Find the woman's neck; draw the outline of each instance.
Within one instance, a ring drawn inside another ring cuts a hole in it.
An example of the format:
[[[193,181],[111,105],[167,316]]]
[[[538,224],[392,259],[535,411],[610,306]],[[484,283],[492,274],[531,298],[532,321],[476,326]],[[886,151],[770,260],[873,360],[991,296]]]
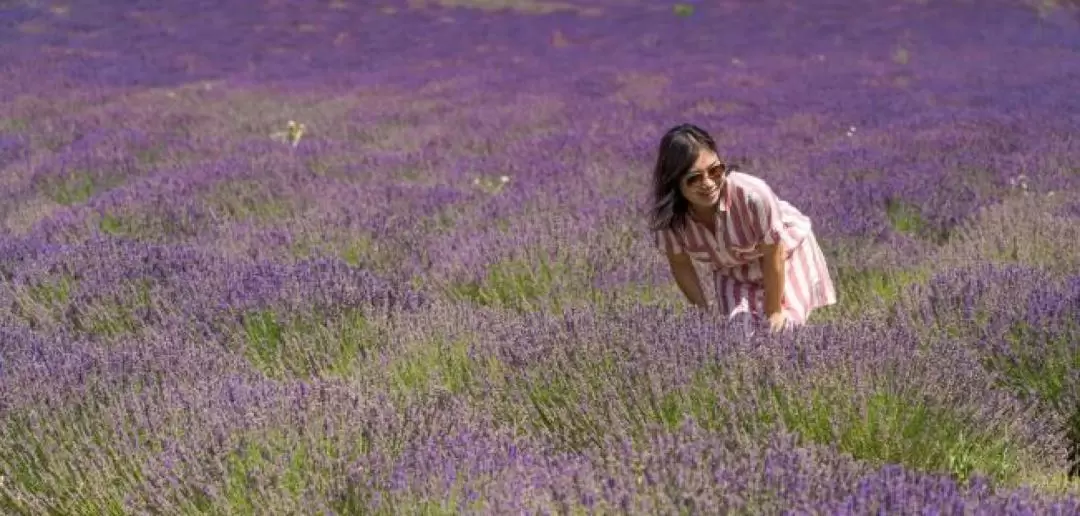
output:
[[[702,209],[693,205],[690,210],[690,214],[693,219],[703,224],[710,225],[714,222],[718,207],[714,206]]]

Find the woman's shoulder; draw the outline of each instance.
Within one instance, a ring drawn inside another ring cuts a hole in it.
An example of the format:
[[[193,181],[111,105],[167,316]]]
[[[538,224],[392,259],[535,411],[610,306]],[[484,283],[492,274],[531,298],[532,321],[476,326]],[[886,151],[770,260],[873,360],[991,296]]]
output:
[[[755,175],[749,173],[738,171],[732,171],[728,176],[728,184],[733,187],[733,191],[750,199],[761,196],[767,196],[774,195],[771,186],[763,179]]]
[[[770,185],[762,178],[756,175],[746,172],[738,170],[733,170],[728,175],[728,181],[732,184],[738,186],[742,186],[754,188],[767,187]]]

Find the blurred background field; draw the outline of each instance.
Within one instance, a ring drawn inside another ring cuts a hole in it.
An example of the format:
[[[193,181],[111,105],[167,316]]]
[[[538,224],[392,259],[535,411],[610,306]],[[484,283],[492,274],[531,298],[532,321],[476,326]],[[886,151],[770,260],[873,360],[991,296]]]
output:
[[[1067,2],[1008,0],[725,1],[545,0],[64,2],[0,1],[0,443],[0,508],[5,514],[810,513],[1066,514],[1080,510],[1071,475],[1080,453],[1080,32],[1079,9]],[[654,146],[665,129],[684,120],[708,128],[728,156],[811,217],[839,290],[839,304],[811,315],[811,325],[792,334],[737,340],[718,315],[689,312],[644,226]],[[288,121],[304,126],[290,139]]]

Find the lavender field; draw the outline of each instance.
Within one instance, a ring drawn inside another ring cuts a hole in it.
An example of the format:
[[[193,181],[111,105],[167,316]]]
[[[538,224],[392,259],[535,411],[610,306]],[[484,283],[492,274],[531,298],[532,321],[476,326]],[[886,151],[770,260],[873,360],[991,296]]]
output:
[[[1012,0],[845,0],[664,2],[640,0],[333,0],[0,1],[0,512],[4,514],[1080,514],[1080,355],[1080,9],[1067,2]],[[840,299],[791,333],[743,338],[717,314],[689,309],[645,225],[652,163],[663,130],[686,120],[706,127],[728,157],[812,218]]]

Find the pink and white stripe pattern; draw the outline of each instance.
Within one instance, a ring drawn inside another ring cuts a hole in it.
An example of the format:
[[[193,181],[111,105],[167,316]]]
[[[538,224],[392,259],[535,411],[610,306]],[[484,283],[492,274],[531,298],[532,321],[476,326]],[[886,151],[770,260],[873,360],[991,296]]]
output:
[[[802,325],[813,310],[836,302],[836,293],[822,252],[813,234],[810,219],[789,203],[779,199],[772,189],[760,178],[742,172],[733,172],[728,175],[726,190],[718,210],[716,233],[691,218],[681,230],[664,229],[656,232],[657,246],[665,252],[690,255],[694,260],[712,265],[717,303],[730,318],[748,313],[759,320],[764,312],[764,284],[758,245],[783,242],[785,250],[785,284],[782,306],[791,324]]]

